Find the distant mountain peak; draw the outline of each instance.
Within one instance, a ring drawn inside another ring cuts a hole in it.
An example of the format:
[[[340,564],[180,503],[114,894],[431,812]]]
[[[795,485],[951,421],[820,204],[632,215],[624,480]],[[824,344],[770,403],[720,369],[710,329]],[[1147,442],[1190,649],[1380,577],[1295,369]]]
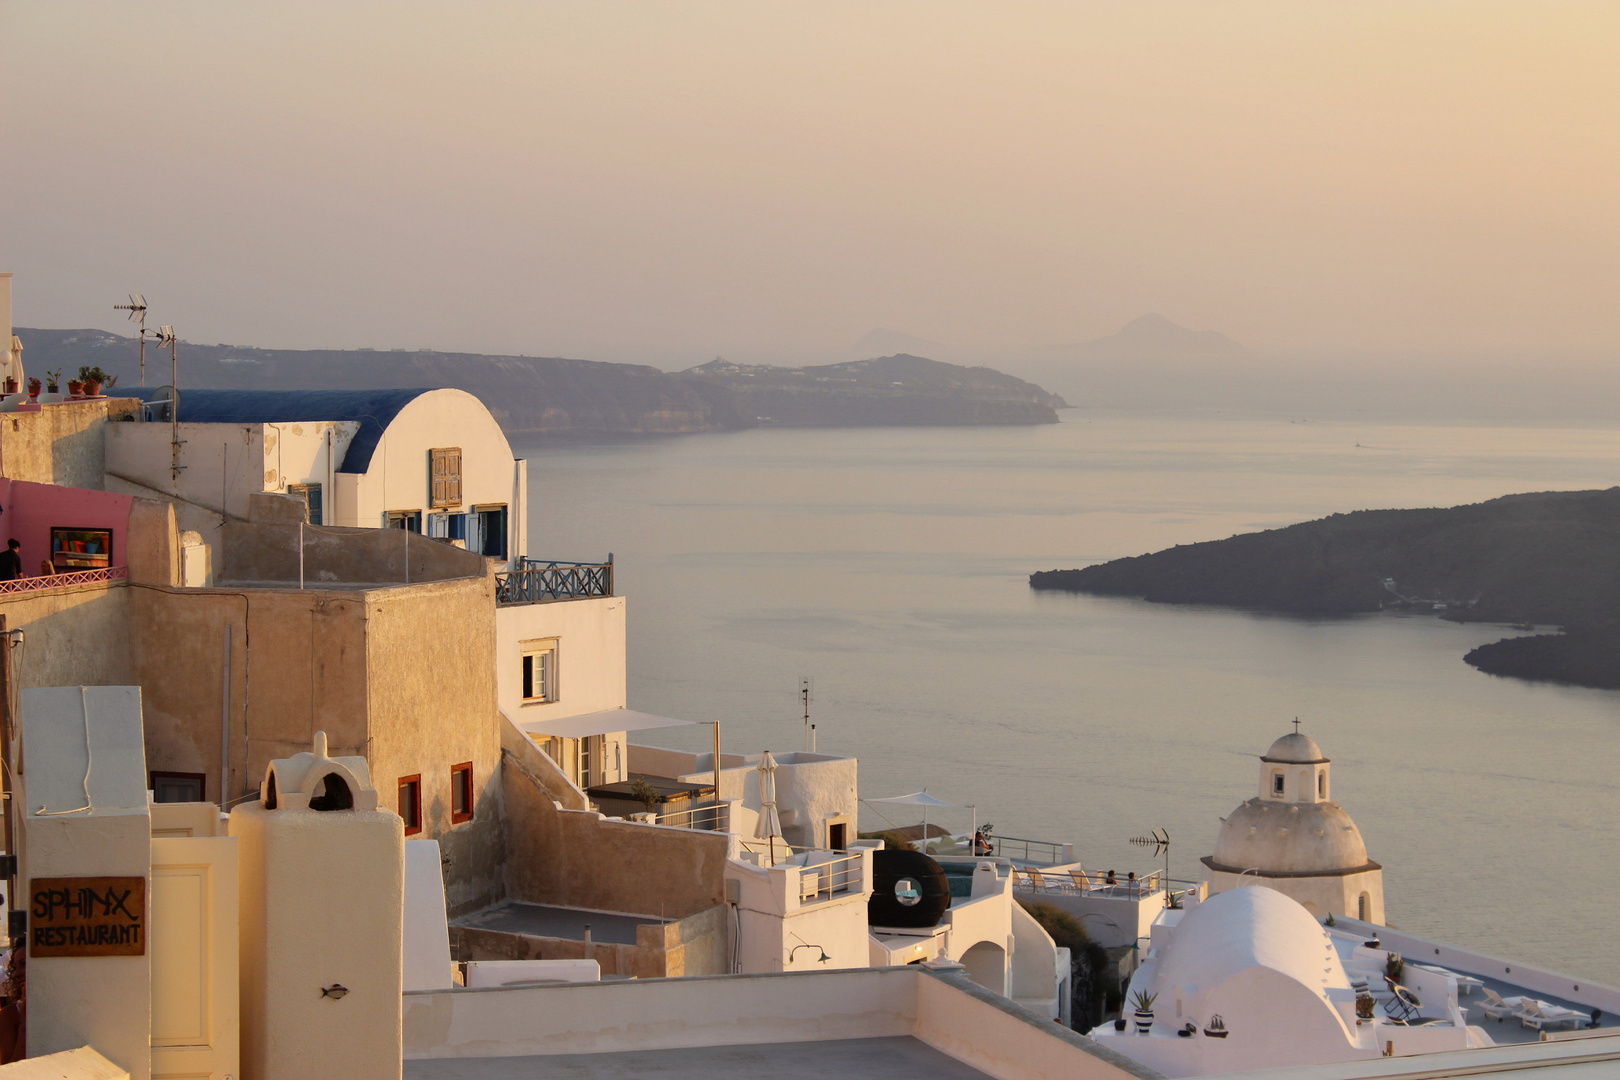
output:
[[[1174,356],[1242,356],[1246,351],[1242,345],[1218,331],[1189,329],[1157,313],[1149,313],[1138,317],[1127,323],[1115,334],[1082,343],[1079,348],[1087,353]]]
[[[876,328],[863,335],[851,344],[845,354],[855,358],[866,359],[899,354],[936,358],[950,354],[952,350],[946,344],[901,331],[887,328]]]

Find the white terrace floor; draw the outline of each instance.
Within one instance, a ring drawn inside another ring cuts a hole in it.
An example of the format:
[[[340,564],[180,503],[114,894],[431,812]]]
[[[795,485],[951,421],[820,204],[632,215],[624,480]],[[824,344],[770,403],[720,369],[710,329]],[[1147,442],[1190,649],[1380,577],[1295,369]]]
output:
[[[884,1080],[982,1080],[986,1075],[909,1036],[548,1056],[407,1060],[404,1067],[405,1080],[636,1080],[714,1080],[721,1077],[760,1077],[775,1080],[824,1080],[828,1077],[880,1077]]]

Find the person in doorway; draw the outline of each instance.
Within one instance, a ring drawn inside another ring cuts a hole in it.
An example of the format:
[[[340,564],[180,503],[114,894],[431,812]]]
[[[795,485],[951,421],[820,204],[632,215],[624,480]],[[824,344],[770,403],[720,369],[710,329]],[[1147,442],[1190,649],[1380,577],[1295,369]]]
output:
[[[0,581],[14,580],[23,576],[22,563],[20,553],[20,542],[12,537],[8,542],[6,551],[0,554]]]
[[[18,943],[7,957],[3,990],[9,1002],[0,1011],[0,1066],[26,1059],[26,966],[25,943]]]

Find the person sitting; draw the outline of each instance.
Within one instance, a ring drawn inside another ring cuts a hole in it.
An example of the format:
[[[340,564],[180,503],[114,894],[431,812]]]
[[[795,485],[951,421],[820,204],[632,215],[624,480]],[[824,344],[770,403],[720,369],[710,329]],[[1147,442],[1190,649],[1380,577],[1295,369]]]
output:
[[[4,552],[0,552],[0,581],[15,580],[24,576],[20,554],[20,542],[12,537],[8,542],[7,548]]]
[[[989,856],[993,854],[994,848],[984,830],[980,829],[975,832],[973,843],[974,855],[979,856]]]
[[[1135,872],[1128,872],[1127,887],[1129,894],[1134,896],[1138,894],[1138,882]]]
[[[1108,887],[1113,887],[1118,885],[1117,873],[1112,869],[1107,872],[1104,884]]]

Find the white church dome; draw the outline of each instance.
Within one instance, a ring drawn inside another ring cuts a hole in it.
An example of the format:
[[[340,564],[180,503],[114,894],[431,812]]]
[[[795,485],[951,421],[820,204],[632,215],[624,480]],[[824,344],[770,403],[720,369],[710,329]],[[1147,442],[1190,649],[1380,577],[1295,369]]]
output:
[[[1341,873],[1379,868],[1370,862],[1362,836],[1350,816],[1334,802],[1286,803],[1255,798],[1244,803],[1223,821],[1209,864],[1212,868],[1238,873],[1251,868],[1273,874],[1302,874]]]
[[[1310,737],[1298,732],[1292,732],[1277,739],[1262,758],[1266,762],[1312,764],[1323,763],[1328,761],[1317,743]]]

